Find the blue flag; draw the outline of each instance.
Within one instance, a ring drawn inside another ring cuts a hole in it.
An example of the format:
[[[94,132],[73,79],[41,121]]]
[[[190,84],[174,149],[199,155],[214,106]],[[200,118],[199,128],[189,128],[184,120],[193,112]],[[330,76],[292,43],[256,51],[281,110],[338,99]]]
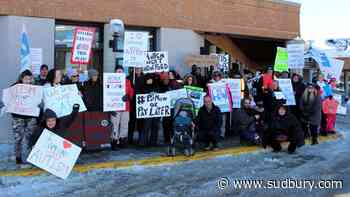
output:
[[[20,72],[22,72],[27,69],[31,70],[30,52],[29,39],[27,33],[25,29],[25,27],[23,24],[23,29],[21,35],[21,40],[20,57],[20,65],[21,67]]]

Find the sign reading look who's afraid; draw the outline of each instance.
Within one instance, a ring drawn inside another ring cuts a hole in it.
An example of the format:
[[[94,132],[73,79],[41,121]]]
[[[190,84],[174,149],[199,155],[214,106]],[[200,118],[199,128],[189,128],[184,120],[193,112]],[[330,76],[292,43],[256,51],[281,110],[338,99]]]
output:
[[[153,93],[155,94],[150,93],[152,94],[142,94],[136,95],[136,107],[137,119],[149,118],[162,117],[167,117],[171,116],[171,104],[169,95],[166,93],[161,94]]]
[[[46,129],[45,129],[35,145],[33,149],[27,159],[27,161],[38,167],[43,169],[60,178],[65,179],[68,177],[74,166],[79,156],[82,149],[81,148],[62,138]]]
[[[92,51],[92,47],[94,40],[95,32],[95,28],[83,28],[79,27],[75,29],[73,44],[71,54],[71,64],[89,64]]]
[[[168,57],[168,53],[166,52],[146,52],[145,55],[145,67],[143,68],[143,72],[145,73],[168,72],[169,70]]]

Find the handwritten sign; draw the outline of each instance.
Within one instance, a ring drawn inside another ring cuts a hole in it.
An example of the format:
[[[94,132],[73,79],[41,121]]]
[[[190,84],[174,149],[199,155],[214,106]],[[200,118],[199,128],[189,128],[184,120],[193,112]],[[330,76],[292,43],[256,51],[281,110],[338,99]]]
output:
[[[45,170],[54,175],[60,178],[65,179],[68,177],[74,166],[79,156],[82,149],[81,148],[66,140],[46,129],[45,129],[32,150],[27,159],[27,161],[40,168]]]
[[[11,87],[3,90],[3,96],[2,100],[5,106],[5,111],[9,113],[13,113],[16,114],[29,116],[38,117],[40,112],[39,104],[41,103],[43,95],[43,91],[41,86],[37,86],[22,84],[18,84],[16,85]]]
[[[73,44],[71,54],[71,64],[89,64],[90,62],[92,51],[92,46],[94,41],[95,35],[95,28],[85,28],[79,27],[75,29]]]
[[[168,52],[146,52],[145,55],[145,67],[143,68],[143,72],[146,73],[167,72],[169,71],[168,56]]]
[[[304,43],[289,43],[291,44],[287,44],[288,62],[289,69],[303,69],[304,67],[305,62],[304,57],[304,47],[305,49]]]
[[[222,71],[223,72],[228,72],[229,70],[229,64],[230,56],[226,54],[217,54],[217,55],[219,59],[218,69]]]
[[[275,71],[279,72],[288,71],[288,53],[286,49],[286,48],[277,47],[277,52],[275,61],[274,70]]]
[[[145,65],[145,53],[148,49],[148,40],[149,40],[148,36],[148,32],[131,32],[127,31],[126,33],[125,31],[124,52],[123,65],[126,67],[144,67]]]
[[[137,119],[149,118],[160,117],[167,117],[171,116],[171,114],[170,107],[171,109],[170,99],[169,95],[166,93],[162,93],[164,94],[142,94],[136,95],[136,107]]]
[[[241,108],[241,80],[239,79],[229,79],[228,78],[227,83],[229,87],[232,99],[232,108]]]
[[[208,84],[208,88],[209,94],[212,99],[214,104],[220,108],[221,112],[231,112],[232,110],[232,100],[229,91],[230,91],[228,85],[225,83],[217,82],[219,83],[216,83]]]
[[[54,111],[58,117],[61,117],[69,115],[72,111],[73,105],[75,104],[79,104],[80,106],[80,112],[86,111],[86,108],[84,103],[80,95],[76,85],[75,84],[73,85],[67,85],[55,87],[45,87],[44,90],[44,108],[46,109],[50,109]]]
[[[196,114],[200,108],[204,105],[204,96],[207,94],[203,92],[203,88],[196,87],[190,86],[185,86],[184,88],[186,89],[188,97],[189,98],[192,100],[195,106]]]
[[[337,114],[344,115],[348,114],[347,113],[347,107],[343,105],[342,104],[342,95],[338,94],[333,94],[333,98],[338,101],[339,104],[337,110]]]
[[[125,110],[126,106],[125,102],[121,99],[126,93],[126,86],[125,81],[126,83],[126,78],[124,73],[104,73],[103,94],[103,108],[104,112],[115,111],[121,111]]]
[[[287,101],[286,105],[291,106],[296,105],[295,97],[291,81],[290,79],[278,79],[278,83],[279,87],[281,90],[283,94],[287,100]]]
[[[171,102],[171,108],[174,108],[177,100],[183,98],[187,98],[187,90],[184,88],[181,89],[169,91],[166,93],[169,95]]]

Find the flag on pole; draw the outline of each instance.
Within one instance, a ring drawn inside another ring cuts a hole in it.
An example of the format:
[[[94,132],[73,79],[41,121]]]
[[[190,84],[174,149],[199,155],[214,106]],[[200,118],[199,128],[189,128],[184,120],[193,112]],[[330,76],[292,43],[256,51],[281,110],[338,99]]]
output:
[[[27,69],[31,70],[30,51],[29,40],[25,27],[25,25],[23,25],[21,36],[21,40],[20,57],[20,65],[21,67],[20,72],[22,72]]]

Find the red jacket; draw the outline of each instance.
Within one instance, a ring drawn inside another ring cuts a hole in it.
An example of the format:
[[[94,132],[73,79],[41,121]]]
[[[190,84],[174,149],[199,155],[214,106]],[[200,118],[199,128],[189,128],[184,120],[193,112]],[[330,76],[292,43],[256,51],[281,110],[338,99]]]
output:
[[[326,114],[336,114],[338,105],[339,105],[338,101],[334,99],[331,99],[327,98],[327,99],[323,101],[322,105],[323,111]]]
[[[130,107],[130,103],[132,100],[134,96],[134,89],[132,87],[131,83],[129,79],[126,79],[126,95],[128,96],[128,100],[126,102],[126,110],[124,111],[130,112],[131,108]]]

